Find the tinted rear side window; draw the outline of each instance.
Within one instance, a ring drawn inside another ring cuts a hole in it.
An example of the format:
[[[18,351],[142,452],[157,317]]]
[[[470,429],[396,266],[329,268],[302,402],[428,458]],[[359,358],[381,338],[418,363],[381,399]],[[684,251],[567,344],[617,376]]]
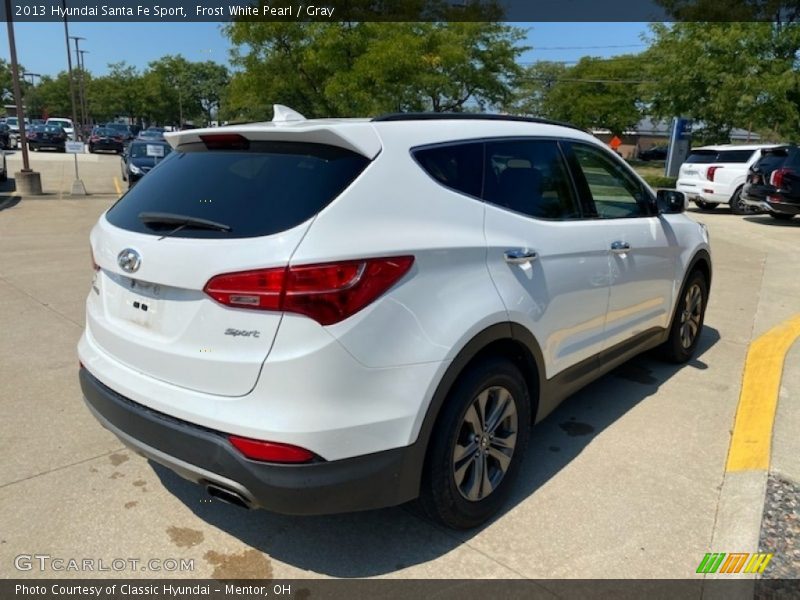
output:
[[[233,238],[254,237],[274,234],[296,226],[315,215],[336,198],[369,164],[369,159],[355,153],[332,146],[283,142],[251,142],[248,150],[206,151],[201,144],[174,152],[145,176],[109,210],[106,216],[109,222],[118,227],[139,233],[162,234],[175,226],[144,225],[139,218],[141,212],[162,212],[214,221],[230,226],[231,232],[186,228],[175,233],[175,237],[206,238]]]
[[[483,143],[466,143],[418,149],[413,152],[413,156],[424,170],[433,178],[441,184],[453,190],[479,198],[481,194],[483,165]]]

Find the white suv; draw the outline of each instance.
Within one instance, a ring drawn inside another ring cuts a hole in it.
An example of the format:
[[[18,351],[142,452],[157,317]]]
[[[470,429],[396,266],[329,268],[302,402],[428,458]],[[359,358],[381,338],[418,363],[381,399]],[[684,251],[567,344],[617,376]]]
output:
[[[720,204],[729,204],[732,213],[739,215],[750,213],[752,209],[746,205],[741,197],[741,193],[749,169],[761,155],[760,150],[764,148],[772,148],[776,145],[718,145],[692,149],[686,160],[680,167],[676,188],[686,194],[689,199],[694,201],[701,210],[713,210]]]
[[[532,424],[544,418],[567,396],[640,352],[658,346],[672,361],[688,361],[697,347],[712,277],[707,230],[684,214],[685,195],[670,190],[655,194],[624,162],[584,131],[543,121],[487,115],[402,114],[368,119],[310,120],[279,106],[275,122],[168,133],[174,151],[101,217],[90,235],[95,274],[87,302],[86,329],[79,343],[80,379],[86,402],[99,421],[139,453],[206,487],[213,496],[236,504],[295,514],[333,513],[397,505],[418,497],[431,516],[450,527],[475,527],[499,510],[518,474]]]

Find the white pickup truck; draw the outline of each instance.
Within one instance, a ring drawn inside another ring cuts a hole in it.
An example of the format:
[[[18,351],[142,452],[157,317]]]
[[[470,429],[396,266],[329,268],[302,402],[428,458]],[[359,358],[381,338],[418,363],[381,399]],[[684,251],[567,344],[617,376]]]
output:
[[[762,148],[770,148],[776,145],[751,145],[728,145],[706,146],[692,149],[686,161],[681,165],[676,188],[686,194],[689,199],[694,201],[701,210],[713,210],[720,204],[729,204],[733,214],[746,214],[753,211],[742,201],[741,193],[749,167],[760,157]]]

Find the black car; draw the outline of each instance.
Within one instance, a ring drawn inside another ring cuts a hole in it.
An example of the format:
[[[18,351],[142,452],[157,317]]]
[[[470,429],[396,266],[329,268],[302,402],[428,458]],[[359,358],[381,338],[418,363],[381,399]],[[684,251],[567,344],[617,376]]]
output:
[[[639,151],[638,158],[645,161],[656,160],[666,160],[668,149],[668,147],[664,145],[660,146],[653,146],[647,150]]]
[[[767,211],[770,216],[780,220],[789,220],[800,213],[800,148],[794,145],[786,145],[761,150],[761,156],[750,168],[741,195],[746,205]]]
[[[10,139],[11,135],[11,131],[9,126],[4,123],[0,125],[0,149],[4,150],[10,148],[11,144]]]
[[[127,147],[122,157],[122,178],[128,182],[130,188],[157,164],[166,157],[171,152],[172,148],[168,143],[161,141],[152,141],[134,140]]]
[[[105,127],[113,130],[117,133],[122,136],[124,143],[126,143],[134,138],[134,135],[132,131],[130,126],[124,123],[112,122],[105,123]]]
[[[62,127],[55,125],[32,125],[26,132],[27,143],[30,150],[35,151],[49,148],[61,152],[65,152],[65,143],[67,139],[67,135]]]
[[[111,151],[117,153],[122,153],[124,149],[123,135],[113,129],[102,127],[96,127],[92,132],[88,144],[88,152],[93,153],[100,151]]]

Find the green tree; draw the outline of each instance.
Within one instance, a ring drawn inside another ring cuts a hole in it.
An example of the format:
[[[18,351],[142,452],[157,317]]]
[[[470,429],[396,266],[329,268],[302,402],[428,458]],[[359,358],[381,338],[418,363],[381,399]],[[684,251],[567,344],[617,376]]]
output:
[[[108,64],[109,71],[106,75],[93,79],[87,93],[89,100],[89,112],[99,122],[107,121],[119,116],[123,116],[136,119],[143,116],[144,108],[144,100],[142,90],[142,77],[134,66],[128,65],[125,61]]]
[[[691,23],[657,24],[651,25],[652,35],[651,46],[645,54],[647,59],[645,97],[654,116],[666,118],[685,114],[705,124],[703,136],[706,141],[727,141],[732,128],[772,129],[782,136],[796,136],[800,127],[800,82],[794,58],[800,48],[800,29],[799,25],[764,22],[738,23]]]
[[[230,78],[226,67],[212,61],[191,63],[192,92],[199,102],[204,114],[205,121],[209,123],[219,111],[224,91],[229,82]]]
[[[272,103],[286,104],[310,117],[325,116],[365,115],[400,110],[458,111],[491,107],[509,102],[521,70],[515,61],[525,48],[518,45],[525,35],[522,30],[494,22],[406,23],[345,22],[337,23],[273,23],[240,21],[228,25],[225,30],[234,45],[233,62],[239,69],[232,79],[226,105],[226,115],[230,118],[266,118],[270,113]]]

